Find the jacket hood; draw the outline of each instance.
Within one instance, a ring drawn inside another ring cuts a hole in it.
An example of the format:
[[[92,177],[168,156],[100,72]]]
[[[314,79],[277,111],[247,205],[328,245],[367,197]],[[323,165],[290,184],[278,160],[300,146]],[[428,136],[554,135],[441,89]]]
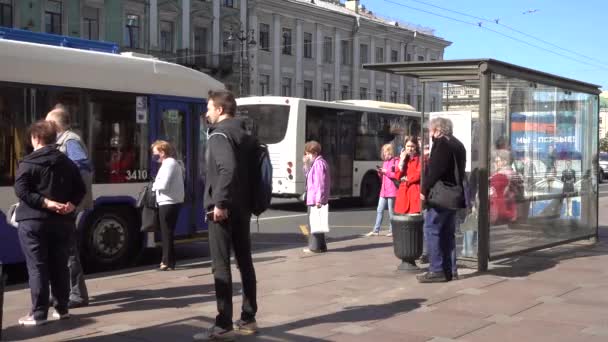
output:
[[[27,163],[45,166],[55,165],[64,155],[56,147],[54,144],[45,146],[29,154],[23,158],[22,162]]]

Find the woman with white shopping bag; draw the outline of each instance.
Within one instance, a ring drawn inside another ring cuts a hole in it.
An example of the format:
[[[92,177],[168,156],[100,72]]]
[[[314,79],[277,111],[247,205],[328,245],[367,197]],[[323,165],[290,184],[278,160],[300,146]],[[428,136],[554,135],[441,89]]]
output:
[[[310,141],[305,144],[303,161],[306,178],[306,203],[308,207],[309,215],[310,235],[309,246],[303,250],[306,253],[322,253],[327,251],[327,247],[324,234],[329,232],[328,213],[328,203],[330,188],[330,178],[329,167],[326,161],[321,155],[321,145],[316,141]]]

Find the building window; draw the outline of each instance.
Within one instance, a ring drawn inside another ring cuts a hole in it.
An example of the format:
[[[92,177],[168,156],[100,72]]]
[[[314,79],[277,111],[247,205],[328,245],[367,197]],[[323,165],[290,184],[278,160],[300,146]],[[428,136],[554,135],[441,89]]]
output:
[[[160,47],[162,52],[173,52],[174,25],[173,22],[167,21],[160,21]]]
[[[207,67],[208,36],[208,32],[207,28],[196,27],[194,31],[194,35],[195,65]]]
[[[283,34],[282,32],[283,42],[282,53],[286,55],[292,55],[292,30],[288,28],[283,28]]]
[[[269,51],[270,35],[270,28],[269,24],[260,23],[259,28],[259,35],[260,49],[265,51]]]
[[[313,97],[313,81],[309,80],[305,80],[304,83],[304,95],[303,93],[304,98],[308,99],[312,99]]]
[[[397,99],[398,96],[396,95],[398,94],[397,91],[391,91],[390,98],[390,102],[396,103],[398,102]]]
[[[376,89],[376,101],[383,101],[384,97],[383,94],[383,90],[381,89]]]
[[[304,52],[304,58],[312,58],[312,33],[309,33],[305,32],[304,35],[304,49],[303,54]]]
[[[425,57],[423,56],[417,56],[417,60],[420,61],[424,61],[425,59]]]
[[[89,40],[100,40],[99,31],[99,8],[85,7],[83,9],[83,30],[82,37]]]
[[[360,47],[360,60],[361,64],[364,64],[369,63],[369,49],[368,45],[364,44],[361,44]]]
[[[234,8],[234,0],[223,0],[223,6],[225,7]]]
[[[330,83],[324,83],[323,90],[323,100],[326,101],[331,101],[332,97],[331,98],[332,84]]]
[[[344,100],[350,99],[351,95],[350,97],[349,87],[347,85],[343,85],[341,89],[341,99]]]
[[[45,13],[45,32],[53,34],[62,34],[62,1],[57,1],[49,0],[46,2]]]
[[[376,47],[376,51],[375,62],[378,63],[383,63],[384,61],[384,48],[380,47]]]
[[[437,110],[437,101],[436,97],[432,97],[431,104],[431,108],[429,109],[433,112]]]
[[[418,110],[422,110],[422,95],[417,95],[417,108]]]
[[[126,46],[132,48],[139,48],[140,40],[140,16],[133,14],[127,14],[126,19],[125,42]]]
[[[13,25],[13,9],[12,0],[0,0],[0,26],[8,27],[12,27]]]
[[[406,54],[406,61],[411,61],[412,60],[411,56],[412,58],[411,54],[407,53],[409,54]]]
[[[391,62],[398,62],[398,51],[396,50],[392,50],[391,53]]]
[[[280,95],[288,97],[291,96],[291,92],[292,84],[291,86],[292,81],[291,78],[287,77],[283,77],[282,80],[282,94]]]
[[[324,37],[324,41],[323,62],[326,63],[332,63],[333,61],[333,39],[330,37]]]
[[[259,78],[259,86],[260,94],[261,96],[268,95],[269,93],[269,88],[270,76],[268,75],[260,75]]]
[[[341,43],[342,65],[352,65],[351,56],[350,42],[347,40],[342,40]]]
[[[363,100],[367,100],[368,98],[368,89],[364,87],[361,87],[360,90],[360,99]]]
[[[411,104],[411,95],[410,93],[406,93],[406,104],[412,105]]]

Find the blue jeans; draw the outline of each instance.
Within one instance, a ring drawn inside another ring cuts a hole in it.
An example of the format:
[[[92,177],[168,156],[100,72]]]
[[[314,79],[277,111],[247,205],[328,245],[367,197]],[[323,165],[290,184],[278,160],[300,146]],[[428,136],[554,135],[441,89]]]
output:
[[[434,208],[430,208],[425,212],[424,232],[426,236],[426,240],[430,264],[429,269],[430,272],[443,272],[449,279],[456,267],[455,246],[456,210]]]
[[[477,243],[478,235],[476,230],[468,230],[464,232],[463,237],[463,243],[462,256],[469,257],[476,257],[477,255]]]
[[[381,224],[382,224],[383,216],[384,211],[388,202],[389,217],[391,221],[394,214],[394,205],[395,197],[379,197],[377,209],[377,214],[375,223],[374,228],[374,232],[379,232]],[[389,222],[389,231],[392,232],[392,222]]]

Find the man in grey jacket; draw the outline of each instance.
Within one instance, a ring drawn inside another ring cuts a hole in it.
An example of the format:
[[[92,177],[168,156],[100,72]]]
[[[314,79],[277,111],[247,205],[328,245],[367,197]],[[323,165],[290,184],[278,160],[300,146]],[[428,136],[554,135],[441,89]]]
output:
[[[47,114],[46,120],[54,122],[57,127],[57,148],[76,164],[79,170],[86,188],[86,195],[80,204],[76,209],[77,214],[76,225],[76,229],[72,235],[70,243],[70,253],[68,261],[68,265],[70,276],[70,294],[68,306],[72,308],[87,306],[89,301],[88,293],[80,260],[77,229],[84,211],[93,207],[92,190],[92,180],[93,170],[88,155],[86,147],[79,135],[70,130],[70,115],[66,106],[58,103],[52,111]]]

